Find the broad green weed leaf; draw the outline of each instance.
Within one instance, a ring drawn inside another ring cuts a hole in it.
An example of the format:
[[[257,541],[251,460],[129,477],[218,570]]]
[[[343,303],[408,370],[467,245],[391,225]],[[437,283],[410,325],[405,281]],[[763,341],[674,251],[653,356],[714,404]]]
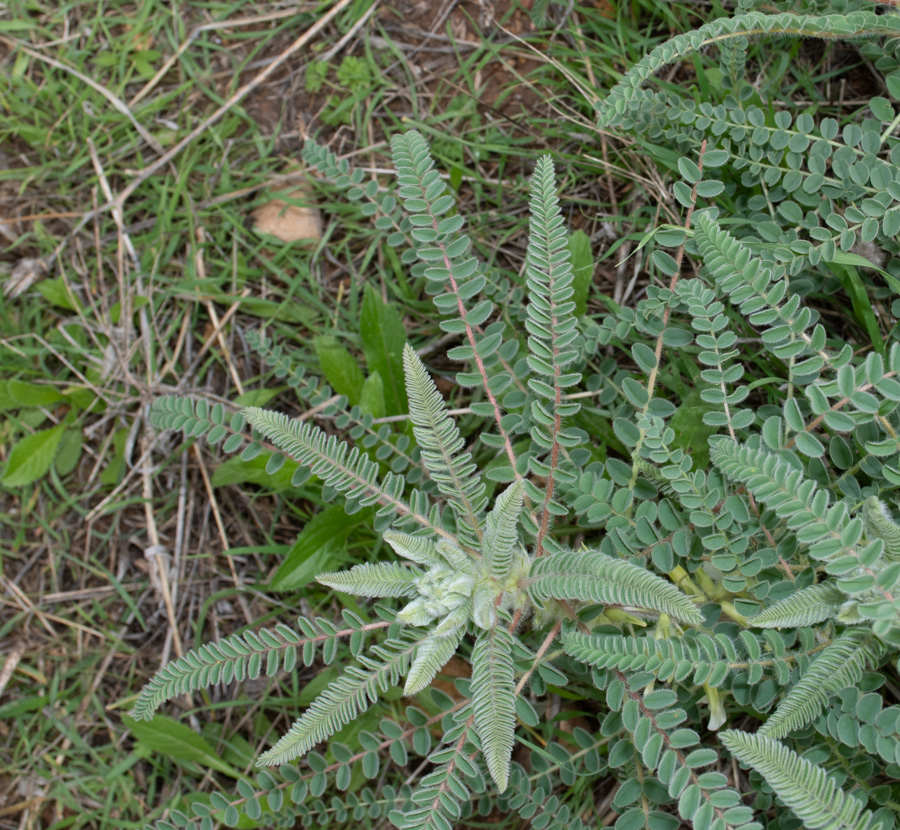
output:
[[[369,414],[376,418],[383,417],[385,413],[384,385],[379,371],[374,371],[366,379],[361,390],[359,403],[361,408],[364,413]]]
[[[212,487],[220,487],[235,484],[255,484],[277,492],[285,491],[292,488],[291,479],[298,466],[295,462],[287,459],[281,468],[275,474],[266,473],[266,466],[272,454],[271,452],[263,452],[251,460],[245,462],[239,455],[228,459],[217,467],[212,476]]]
[[[49,406],[60,401],[64,400],[64,396],[54,387],[15,379],[10,379],[6,385],[6,394],[0,394],[0,408],[33,407]]]
[[[4,474],[0,484],[7,487],[20,487],[31,483],[45,474],[49,468],[59,447],[65,428],[63,424],[34,433],[20,440],[13,448]]]
[[[234,778],[240,778],[241,774],[229,764],[222,760],[216,751],[204,738],[189,727],[163,715],[158,714],[150,721],[137,721],[127,716],[123,716],[123,721],[130,730],[138,742],[154,752],[158,752],[180,761],[196,762]]]
[[[261,407],[266,405],[282,391],[284,387],[276,387],[272,388],[250,390],[235,398],[234,402],[236,406],[242,407],[253,406],[257,406]]]
[[[224,761],[240,768],[246,768],[252,766],[256,756],[255,747],[243,736],[228,728],[226,724],[218,722],[210,722],[203,725],[202,733],[209,743],[216,747]]]
[[[60,476],[65,476],[73,470],[81,457],[83,442],[83,437],[81,429],[65,429],[55,460],[55,469]]]
[[[287,591],[309,584],[318,573],[328,570],[331,554],[337,546],[342,545],[354,528],[371,523],[372,511],[367,509],[348,516],[341,503],[329,507],[317,514],[307,523],[271,580],[270,587],[275,590]]]
[[[406,338],[402,320],[395,306],[383,304],[373,288],[367,285],[362,305],[360,320],[360,331],[369,372],[378,371],[384,385],[384,397],[387,414],[392,415],[407,413],[407,402],[403,370],[402,353]]]
[[[38,26],[36,22],[28,19],[21,19],[17,20],[10,20],[0,21],[0,31],[5,32],[23,32],[38,29]]]
[[[77,311],[81,308],[80,304],[75,296],[71,291],[63,278],[54,278],[40,281],[35,286],[36,289],[48,302],[57,307],[69,311]]]
[[[309,327],[314,321],[316,316],[314,309],[299,302],[276,302],[255,297],[235,297],[226,299],[240,302],[242,311],[267,321],[276,320],[289,323],[298,323]]]
[[[340,344],[336,338],[330,335],[323,335],[316,338],[314,342],[317,356],[324,376],[338,394],[345,395],[351,405],[359,404],[364,381],[364,375],[356,360],[345,347]]]
[[[869,269],[880,274],[896,293],[900,296],[900,281],[889,273],[865,257],[851,251],[836,250],[828,262],[843,265]]]
[[[593,275],[594,263],[590,239],[584,231],[578,230],[568,236],[568,249],[570,254],[574,280],[572,285],[574,292],[575,312],[576,316],[583,316],[587,310],[587,300]]]
[[[136,313],[139,309],[148,305],[150,301],[148,297],[138,295],[133,298],[130,309],[132,314]],[[120,302],[115,302],[110,308],[110,319],[112,323],[117,325],[120,321],[122,308]]]
[[[884,344],[866,287],[856,267],[835,263],[829,263],[829,268],[839,277],[844,288],[850,298],[854,314],[858,322],[863,326],[873,346],[878,353],[884,355]]]

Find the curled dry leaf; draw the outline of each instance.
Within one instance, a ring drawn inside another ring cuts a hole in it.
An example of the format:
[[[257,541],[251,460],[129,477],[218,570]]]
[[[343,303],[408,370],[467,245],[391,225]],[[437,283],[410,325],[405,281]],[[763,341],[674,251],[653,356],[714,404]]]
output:
[[[27,291],[36,282],[45,276],[46,269],[44,263],[40,260],[26,257],[18,261],[7,278],[3,293],[8,297],[15,298]]]
[[[254,230],[259,233],[270,234],[287,243],[304,242],[308,244],[316,242],[321,236],[321,219],[318,209],[311,205],[312,195],[309,186],[304,182],[299,186],[277,192],[283,198],[275,198],[254,210],[252,216]]]

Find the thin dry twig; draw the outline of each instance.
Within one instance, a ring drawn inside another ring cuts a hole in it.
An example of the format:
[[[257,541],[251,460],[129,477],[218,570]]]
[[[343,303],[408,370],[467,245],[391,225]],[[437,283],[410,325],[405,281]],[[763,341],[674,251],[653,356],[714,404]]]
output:
[[[223,333],[224,325],[220,322],[218,314],[212,301],[208,300],[205,304],[209,315],[214,326],[215,336],[219,344],[223,358],[239,395],[244,395],[244,389],[237,369],[232,359],[230,350],[225,340]],[[203,256],[203,244],[205,240],[205,229],[201,226],[196,229],[196,239],[195,262],[196,273],[199,280],[204,280],[206,276],[205,262]]]
[[[183,385],[185,378],[190,378],[196,370],[203,358],[214,342],[220,342],[218,339],[223,328],[228,324],[235,313],[239,310],[242,300],[251,294],[250,287],[245,287],[239,296],[222,317],[213,323],[213,329],[185,371],[180,385]],[[168,362],[163,372],[159,373],[161,377],[174,369],[173,360]]]
[[[215,495],[207,469],[198,445],[194,443],[193,448],[198,464],[213,514],[214,519],[223,549],[229,548],[228,540],[217,499]],[[254,619],[243,593],[243,587],[231,556],[226,555],[233,582],[237,591],[237,598],[248,624],[252,624]]]
[[[26,644],[24,638],[15,644],[5,660],[2,670],[0,670],[0,695],[2,695],[15,669],[25,652],[26,648]]]
[[[261,15],[213,22],[202,24],[193,29],[185,40],[146,84],[131,99],[127,104],[132,107],[153,90],[198,36],[205,32],[256,25],[295,16],[298,14],[315,8],[315,4],[308,6],[294,6],[290,8]]]

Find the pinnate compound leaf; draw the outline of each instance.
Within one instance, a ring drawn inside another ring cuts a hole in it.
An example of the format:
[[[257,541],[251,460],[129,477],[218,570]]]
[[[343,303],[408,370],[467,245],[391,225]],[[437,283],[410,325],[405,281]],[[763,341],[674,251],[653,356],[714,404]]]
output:
[[[420,780],[418,789],[410,797],[411,805],[402,812],[398,811],[390,813],[390,818],[395,827],[411,830],[451,830],[462,815],[463,805],[470,798],[470,792],[463,780],[461,770],[464,764],[472,768],[467,757],[470,753],[471,745],[465,734],[450,747],[444,746],[432,753],[430,759],[436,767]]]
[[[489,771],[500,792],[505,790],[508,783],[515,728],[515,692],[512,656],[512,636],[503,627],[499,626],[480,633],[472,655],[473,672],[471,689],[475,728],[479,735]]]
[[[820,583],[797,591],[747,620],[749,625],[764,628],[781,628],[806,627],[836,617],[847,598],[845,594],[830,583]]]
[[[613,558],[597,552],[579,552],[563,551],[535,560],[531,569],[529,591],[536,602],[542,603],[554,598],[617,605],[642,607],[665,613],[684,621],[700,624],[702,619],[692,600],[673,585],[647,570],[624,560]]]
[[[421,450],[422,458],[430,476],[447,499],[457,517],[461,538],[472,545],[481,537],[480,515],[486,503],[485,487],[470,453],[462,451],[465,443],[456,424],[448,414],[446,405],[439,391],[415,351],[407,344],[402,351],[413,431]]]
[[[782,738],[812,722],[825,708],[831,695],[856,684],[861,678],[868,664],[876,662],[883,650],[866,632],[851,631],[828,645],[782,701],[760,730],[759,734],[774,738]]]
[[[877,497],[872,496],[864,503],[862,513],[866,531],[870,539],[880,538],[884,543],[885,557],[890,561],[900,561],[900,527],[893,519],[887,507]]]
[[[262,755],[257,762],[258,766],[276,765],[287,762],[304,755],[318,743],[326,739],[367,710],[370,705],[378,700],[378,696],[397,684],[401,676],[407,673],[414,649],[421,640],[408,632],[402,632],[399,636],[371,649],[374,658],[367,655],[358,658],[363,667],[351,666],[319,696],[274,747]]]
[[[872,12],[856,12],[852,15],[838,14],[817,16],[788,14],[767,14],[752,12],[729,18],[715,20],[687,33],[671,38],[655,48],[629,70],[598,107],[597,118],[600,127],[610,128],[629,105],[644,100],[642,85],[663,67],[703,49],[711,43],[720,43],[750,35],[825,37],[830,39],[835,37],[848,38],[858,35],[881,34],[897,34],[900,27],[894,20],[886,20]]]
[[[333,436],[328,436],[315,425],[290,418],[280,413],[249,407],[242,412],[248,422],[271,440],[275,447],[294,460],[307,467],[325,482],[365,507],[376,503],[392,508],[400,517],[414,514],[401,497],[406,481],[402,477],[388,472],[380,481],[379,465],[355,447],[351,449],[347,444]],[[425,516],[416,519],[426,526],[436,529]]]
[[[272,677],[284,664],[293,665],[296,659],[295,649],[304,642],[300,635],[287,626],[281,624],[272,629],[232,635],[216,643],[206,644],[167,664],[142,689],[132,714],[135,720],[149,720],[162,703],[178,695],[223,683],[244,679],[248,660],[255,655],[266,674]]]
[[[517,526],[524,501],[524,480],[519,480],[512,484],[498,497],[492,510],[487,517],[482,549],[485,560],[489,565],[494,576],[502,581],[508,574],[515,546],[518,542]]]
[[[437,674],[447,663],[454,654],[465,632],[465,626],[459,626],[444,634],[432,634],[422,641],[416,651],[415,657],[408,673],[404,690],[405,695],[413,695],[425,689],[432,681]]]
[[[760,733],[751,734],[728,729],[720,735],[721,741],[738,760],[759,772],[780,798],[810,830],[825,828],[829,830],[868,830],[876,825],[870,812],[864,811],[862,802],[843,793],[823,769],[802,758],[787,747]]]
[[[391,546],[399,556],[427,567],[439,567],[445,565],[445,560],[438,552],[433,540],[426,537],[390,531],[384,533],[383,537]]]
[[[549,155],[538,159],[531,185],[529,240],[526,253],[525,272],[529,300],[525,328],[528,334],[529,355],[527,361],[533,375],[529,385],[544,401],[535,401],[535,414],[543,423],[532,430],[532,439],[548,455],[544,474],[547,480],[544,496],[542,530],[537,541],[537,555],[542,555],[543,541],[551,514],[556,471],[559,464],[563,415],[572,415],[579,407],[562,403],[563,389],[581,380],[580,373],[571,371],[570,365],[578,354],[581,338],[576,325],[572,266],[563,217],[560,210],[554,166]]]
[[[394,562],[379,562],[377,563],[362,563],[344,571],[319,574],[316,578],[318,582],[342,592],[364,597],[411,597],[417,595],[416,580],[423,574],[417,569],[409,568]]]

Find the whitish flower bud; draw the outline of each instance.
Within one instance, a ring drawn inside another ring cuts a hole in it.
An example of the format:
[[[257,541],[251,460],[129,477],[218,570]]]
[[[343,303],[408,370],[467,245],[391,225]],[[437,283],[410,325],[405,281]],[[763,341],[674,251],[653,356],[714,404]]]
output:
[[[709,704],[710,712],[708,727],[711,731],[715,731],[725,724],[727,718],[727,714],[724,705],[724,694],[719,689],[704,683],[704,690],[706,693]]]

